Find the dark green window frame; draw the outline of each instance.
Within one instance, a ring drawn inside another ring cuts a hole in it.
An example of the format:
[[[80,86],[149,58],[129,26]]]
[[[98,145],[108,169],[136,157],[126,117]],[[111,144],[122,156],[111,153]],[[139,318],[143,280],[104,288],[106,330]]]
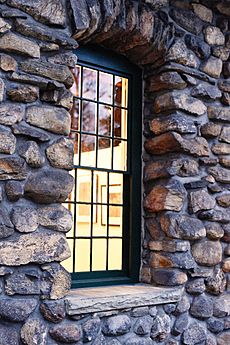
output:
[[[141,164],[142,142],[142,71],[136,66],[130,63],[125,57],[121,56],[97,46],[83,46],[76,50],[79,65],[118,75],[128,79],[129,86],[128,91],[128,129],[127,138],[128,142],[127,153],[128,158],[127,167],[127,171],[123,172],[124,180],[123,184],[124,188],[124,201],[123,234],[123,241],[122,250],[123,254],[122,261],[122,270],[118,270],[86,272],[72,273],[72,288],[107,285],[126,284],[131,284],[139,281],[140,258],[141,252]],[[92,170],[100,170],[107,171],[103,169],[92,168]],[[81,168],[83,166],[74,166],[74,169]],[[76,223],[76,215],[73,215]]]

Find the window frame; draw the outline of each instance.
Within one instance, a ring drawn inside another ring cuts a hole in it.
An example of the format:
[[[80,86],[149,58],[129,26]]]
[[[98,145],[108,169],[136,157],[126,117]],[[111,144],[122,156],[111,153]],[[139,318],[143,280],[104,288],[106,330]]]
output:
[[[128,78],[129,82],[128,95],[128,134],[127,132],[128,146],[127,150],[128,158],[128,172],[124,172],[124,199],[124,204],[128,203],[130,207],[125,210],[128,214],[123,218],[127,220],[122,224],[129,227],[125,237],[123,233],[123,250],[122,261],[127,263],[122,271],[101,271],[72,273],[72,288],[124,284],[131,284],[139,282],[139,274],[141,258],[141,177],[142,132],[142,70],[133,64],[126,58],[113,52],[97,46],[87,45],[78,48],[75,52],[79,65],[94,68],[104,72],[108,72],[115,73],[120,76]],[[80,168],[80,165],[73,168]],[[128,218],[128,224],[126,224]]]

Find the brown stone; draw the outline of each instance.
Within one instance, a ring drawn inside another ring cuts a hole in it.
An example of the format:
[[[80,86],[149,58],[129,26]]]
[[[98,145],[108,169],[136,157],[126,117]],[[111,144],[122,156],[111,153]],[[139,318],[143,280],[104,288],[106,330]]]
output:
[[[20,104],[6,103],[2,103],[0,106],[0,124],[5,125],[12,125],[22,120],[25,114],[25,109],[24,105]]]
[[[193,268],[197,265],[196,264],[194,260],[189,251],[187,252],[183,253],[168,253],[164,252],[160,253],[151,253],[151,255],[150,264],[152,268],[178,268],[189,269]]]
[[[225,273],[229,273],[230,271],[230,258],[224,260],[222,265],[222,269]]]
[[[0,153],[8,154],[12,154],[15,152],[16,146],[16,139],[14,135],[10,132],[5,130],[5,129],[0,127]]]
[[[58,205],[46,206],[48,207],[42,207],[38,209],[39,224],[44,227],[54,230],[63,232],[67,232],[72,229],[73,222],[71,213],[68,209],[61,205],[56,204]]]
[[[219,28],[217,27],[211,26],[207,26],[204,30],[204,34],[206,42],[210,45],[224,45],[225,42],[225,38],[223,34]]]
[[[223,126],[219,137],[219,141],[222,141],[230,144],[230,127]]]
[[[51,322],[57,323],[62,321],[65,317],[66,315],[64,302],[62,301],[50,301],[46,300],[48,301],[43,301],[40,306],[40,311],[45,319]]]
[[[192,212],[195,213],[202,210],[207,210],[211,209],[216,206],[214,205],[216,204],[215,199],[212,198],[206,190],[200,190],[198,191],[190,192],[189,197],[189,207]]]
[[[11,52],[13,53],[25,55],[30,57],[39,58],[40,56],[40,49],[37,43],[36,43],[21,36],[16,35],[13,33],[9,32],[4,35],[4,36],[0,37],[0,48],[2,51],[10,53]]]
[[[217,197],[216,199],[218,204],[223,207],[229,207],[230,205],[230,194],[224,194],[222,195]]]
[[[50,140],[50,135],[44,131],[38,129],[32,126],[27,125],[23,122],[20,123],[12,126],[13,133],[16,135],[20,135],[24,136],[28,139],[29,138],[35,140],[42,141],[40,142],[45,142]]]
[[[28,141],[19,146],[19,152],[20,156],[24,158],[26,160],[27,164],[35,168],[41,167],[44,164],[45,160],[44,156],[43,156],[39,147],[37,143],[33,141]]]
[[[222,294],[221,296],[216,299],[215,298],[214,309],[214,316],[219,317],[224,317],[229,315],[230,305],[230,294]]]
[[[213,50],[213,55],[218,58],[219,58],[223,61],[227,61],[229,57],[230,53],[230,49],[226,47],[222,46],[217,46],[219,47],[214,47]]]
[[[195,13],[201,20],[211,23],[213,18],[213,15],[212,10],[200,4],[193,3],[192,6]]]
[[[223,63],[221,59],[211,56],[203,65],[201,69],[202,71],[206,73],[212,77],[217,78],[219,78],[222,71],[222,69]]]
[[[154,105],[154,112],[159,113],[170,110],[182,110],[197,116],[202,115],[206,112],[207,109],[203,102],[195,98],[191,97],[186,94],[182,93],[179,91],[174,91],[166,93],[165,93],[156,97]]]
[[[183,205],[186,196],[186,192],[182,184],[178,181],[174,180],[169,181],[155,186],[146,197],[144,201],[144,206],[147,211],[152,212],[159,212],[165,210],[169,210],[180,211]]]
[[[20,336],[21,334],[21,339],[25,345],[46,345],[46,338],[48,330],[48,328],[43,321],[33,318],[29,318],[24,324],[21,329]]]
[[[222,248],[221,243],[217,241],[204,240],[194,244],[192,247],[192,254],[194,257],[197,263],[202,265],[205,266],[212,266],[216,265],[220,263],[222,259]]]
[[[211,223],[205,223],[206,233],[207,233],[207,237],[212,240],[217,240],[223,237],[224,235],[224,231],[220,224],[213,222],[209,222]]]
[[[18,85],[13,88],[9,88],[7,92],[8,98],[13,101],[15,102],[19,102],[30,103],[35,102],[39,97],[39,88],[35,86],[27,85],[22,85],[24,86]]]
[[[206,288],[207,292],[214,295],[218,295],[222,293],[225,289],[226,284],[226,280],[224,272],[221,269],[217,268],[216,268],[212,274],[210,275],[212,276],[207,277],[206,282]]]
[[[165,72],[161,74],[153,77],[150,77],[147,81],[147,90],[150,92],[154,92],[164,90],[182,89],[186,88],[187,84],[182,78],[179,73],[175,72]]]
[[[172,45],[167,54],[165,58],[167,62],[168,61],[173,61],[183,65],[195,68],[198,68],[199,64],[199,61],[195,54],[192,51],[188,50],[186,45],[183,40],[179,39]]]
[[[171,253],[178,252],[185,252],[189,250],[190,249],[190,245],[188,241],[175,240],[171,239],[170,240],[152,241],[151,240],[148,244],[149,249],[152,251],[157,251],[173,252]]]
[[[161,268],[163,269],[152,269],[151,272],[152,281],[157,284],[167,286],[172,286],[181,285],[187,282],[187,275],[183,272],[177,269],[167,269]]]
[[[0,213],[0,239],[9,237],[10,236],[14,233],[14,227],[10,219],[7,209],[1,206]]]
[[[20,63],[20,67],[22,71],[40,76],[49,78],[65,84],[66,87],[68,88],[72,86],[74,82],[73,76],[71,72],[67,66],[59,65],[54,64],[37,60],[35,60],[29,59],[25,61]],[[1,38],[0,40],[0,49],[1,47]]]
[[[183,28],[192,33],[195,35],[199,35],[200,31],[201,32],[203,25],[203,23],[198,16],[197,16],[190,10],[185,10],[178,8],[174,8],[170,11],[170,15],[178,25],[182,26]]]
[[[15,240],[1,241],[0,244],[0,264],[8,266],[17,266],[24,265],[30,263],[45,263],[53,261],[62,261],[66,259],[70,256],[70,251],[66,240],[61,234],[41,233],[33,233],[29,234],[25,234],[13,239]]]
[[[13,179],[18,180],[23,180],[26,178],[27,174],[26,165],[25,161],[21,158],[17,157],[7,157],[5,158],[0,158],[0,180],[9,180]]]
[[[63,84],[58,82],[59,81],[52,80],[48,78],[38,76],[31,74],[26,73],[19,71],[21,72],[14,72],[9,76],[10,80],[20,83],[26,84],[30,84],[39,87],[39,89],[43,90],[47,90],[47,89],[51,90],[56,89],[60,89],[64,88],[64,85]]]
[[[221,100],[222,104],[229,106],[230,106],[230,93],[223,93],[222,96]]]
[[[184,116],[179,113],[176,113],[171,115],[163,117],[154,118],[154,119],[150,121],[150,130],[156,135],[157,135],[170,131],[174,131],[180,133],[196,133],[197,131],[196,126],[195,126],[193,121],[190,120]]]
[[[229,121],[230,117],[230,109],[227,107],[222,107],[208,106],[208,115],[209,119],[220,120],[225,121]]]
[[[7,72],[11,71],[15,71],[17,67],[17,63],[15,59],[9,55],[5,54],[0,54],[0,67],[3,71]]]
[[[44,272],[45,282],[48,289],[45,289],[42,298],[45,299],[51,299],[53,300],[60,299],[66,296],[69,291],[71,287],[71,278],[70,274],[63,266],[56,262],[51,262],[53,263],[42,265],[42,269]]]
[[[49,161],[52,166],[56,168],[71,170],[73,167],[73,160],[74,152],[73,143],[74,142],[69,139],[63,138],[61,138],[46,149],[46,154]]]
[[[79,341],[81,338],[81,328],[73,323],[71,324],[59,325],[52,327],[49,331],[50,336],[54,339],[65,343],[71,343]]]
[[[217,345],[228,345],[226,344],[230,343],[230,331],[226,331],[228,332],[225,332],[217,336]],[[220,5],[222,5],[221,3]]]
[[[230,213],[225,210],[219,209],[211,209],[213,210],[201,211],[198,215],[199,219],[211,221],[213,222],[228,223],[230,222]]]
[[[204,123],[206,124],[202,125],[200,129],[201,131],[202,136],[204,136],[206,138],[212,138],[216,137],[220,134],[221,130],[221,126],[217,124],[210,122],[208,123]]]
[[[201,137],[197,137],[193,139],[184,139],[180,134],[173,132],[165,133],[156,137],[152,139],[147,140],[144,145],[147,152],[153,155],[160,155],[172,152],[186,152],[195,156],[209,156],[209,147],[207,141]]]
[[[5,189],[7,197],[9,201],[17,201],[22,197],[24,193],[24,189],[22,184],[18,181],[15,181],[11,180],[13,181],[8,181],[5,186]]]
[[[223,143],[221,144],[214,144],[211,149],[214,154],[219,155],[226,155],[230,154],[230,144]]]
[[[217,87],[205,82],[200,82],[197,86],[192,89],[191,95],[195,97],[201,97],[214,100],[221,97],[221,92]]]
[[[219,80],[218,83],[218,87],[219,87],[221,91],[226,92],[230,92],[230,79],[225,79],[223,80]]]
[[[230,183],[230,171],[224,168],[220,167],[210,167],[208,171],[209,171],[210,174],[214,176],[215,180],[222,183]]]
[[[65,109],[61,109],[56,107],[46,107],[32,106],[27,109],[26,118],[27,122],[30,124],[40,128],[45,129],[54,133],[59,134],[68,135],[70,131],[70,124],[71,120],[70,115]]]
[[[71,110],[71,109],[73,105],[73,94],[69,91],[64,88],[57,90],[50,90],[43,92],[41,96],[41,100],[45,102],[50,102],[55,104],[56,105],[61,106],[67,109],[67,110]]]

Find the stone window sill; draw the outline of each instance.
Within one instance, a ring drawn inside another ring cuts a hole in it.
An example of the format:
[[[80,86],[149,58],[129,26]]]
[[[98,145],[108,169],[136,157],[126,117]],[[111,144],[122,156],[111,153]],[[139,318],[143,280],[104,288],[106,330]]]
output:
[[[169,303],[174,303],[180,300],[183,292],[183,288],[179,287],[168,288],[162,287],[155,287],[144,284],[136,284],[134,285],[127,285],[91,288],[84,288],[72,290],[66,298],[66,308],[68,316],[78,316],[84,314],[104,312],[110,312],[125,309],[147,306],[151,306]]]

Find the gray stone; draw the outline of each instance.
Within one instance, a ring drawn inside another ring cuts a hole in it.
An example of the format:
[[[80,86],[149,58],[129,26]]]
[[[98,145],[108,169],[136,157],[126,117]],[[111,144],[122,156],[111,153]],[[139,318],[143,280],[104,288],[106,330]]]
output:
[[[212,222],[208,223],[205,223],[206,233],[207,233],[207,237],[212,240],[217,240],[223,237],[224,233],[224,231],[220,224]]]
[[[193,345],[204,342],[206,339],[207,338],[206,331],[202,325],[196,322],[192,322],[194,323],[190,323],[188,329],[184,332],[182,337],[184,344],[189,345]]]
[[[189,321],[188,317],[188,313],[184,313],[180,315],[179,316],[176,320],[175,320],[172,331],[175,336],[176,334],[176,336],[183,333],[183,331],[187,328]]]
[[[25,320],[35,309],[37,304],[37,300],[33,298],[22,299],[22,298],[18,299],[8,298],[2,298],[0,301],[0,314],[1,318],[6,320],[8,321],[17,322],[21,322]]]
[[[0,102],[2,102],[4,98],[5,88],[5,84],[3,80],[3,79],[0,78]]]
[[[190,133],[192,134],[197,132],[196,125],[195,127],[194,122],[179,113],[175,113],[175,114],[163,117],[157,117],[150,121],[150,130],[156,135],[157,135],[170,131],[174,131],[180,133]]]
[[[24,194],[24,190],[23,186],[20,182],[16,181],[8,181],[5,186],[5,189],[7,197],[9,201],[18,201],[23,195]]]
[[[221,318],[230,315],[230,295],[228,294],[222,295],[216,299],[215,298],[214,305],[213,313],[215,317]]]
[[[44,156],[43,156],[37,143],[33,141],[28,141],[24,143],[19,147],[19,152],[20,156],[24,158],[28,165],[32,166],[34,168],[38,168],[42,166],[44,164],[45,160]]]
[[[120,314],[122,315],[117,315],[110,317],[105,320],[102,326],[102,331],[105,335],[110,336],[116,336],[128,333],[131,327],[131,321],[129,317],[126,315],[124,315]]]
[[[219,28],[217,27],[211,26],[207,26],[204,30],[204,34],[206,42],[210,45],[224,45],[225,42],[225,38],[223,34]]]
[[[191,114],[196,116],[203,115],[206,111],[207,109],[203,102],[187,95],[188,94],[185,94],[180,91],[174,91],[166,93],[162,95],[158,95],[155,100],[154,107],[154,112],[159,113],[170,110],[180,110],[185,111]]]
[[[212,198],[206,190],[200,190],[198,191],[190,192],[189,197],[189,207],[192,212],[195,213],[202,210],[208,210],[213,208],[214,206],[215,208],[216,203],[214,198]]]
[[[43,301],[40,305],[40,311],[43,316],[46,320],[54,323],[58,323],[60,322],[64,319],[66,315],[64,301],[50,301],[46,300],[48,301]]]
[[[60,205],[56,204],[58,205],[55,205],[44,207],[38,209],[38,220],[40,225],[47,228],[58,231],[64,232],[68,232],[72,228],[73,222],[72,215],[70,211],[66,208],[64,206]]]
[[[5,125],[12,125],[16,123],[21,121],[23,119],[25,112],[25,110],[24,105],[19,104],[7,103],[2,103],[0,106],[0,124]]]
[[[224,259],[222,265],[222,270],[227,273],[229,273],[230,271],[230,259],[228,258],[226,259]]]
[[[152,212],[159,212],[165,210],[170,210],[179,211],[181,210],[186,196],[186,192],[183,186],[179,181],[173,180],[169,180],[169,181],[156,185],[150,192],[146,197],[144,201],[144,207],[147,211]]]
[[[21,10],[27,13],[36,19],[36,20],[41,22],[45,24],[59,26],[65,26],[66,18],[65,8],[64,5],[63,1],[54,0],[50,0],[49,4],[44,0],[33,0],[28,3],[26,0],[7,0],[7,4],[11,6]]]
[[[185,41],[187,46],[201,59],[206,59],[210,56],[211,52],[210,46],[201,39],[199,37],[187,34],[185,37]]]
[[[101,334],[93,341],[92,345],[107,345],[107,343],[105,337],[104,338],[103,334]]]
[[[216,198],[217,202],[220,206],[225,207],[225,208],[230,206],[230,194],[223,194]]]
[[[215,86],[213,86],[208,83],[203,82],[201,83],[200,83],[195,87],[192,89],[191,95],[195,97],[203,97],[205,98],[214,100],[221,97],[222,94],[221,93],[219,89]]]
[[[198,68],[199,64],[199,61],[195,54],[193,52],[188,50],[183,40],[179,39],[171,46],[165,58],[167,62],[168,61],[173,61],[183,65],[195,68]]]
[[[34,269],[30,268],[26,268],[26,269],[21,270],[10,275],[6,277],[5,282],[5,291],[7,295],[11,296],[16,294],[17,295],[39,295],[40,293],[41,288],[40,279],[40,272]]]
[[[203,278],[199,278],[188,282],[186,285],[186,291],[191,294],[194,295],[202,294],[205,290],[206,288],[204,283],[204,279]]]
[[[219,78],[222,71],[223,63],[221,59],[211,56],[203,65],[201,69],[201,70],[209,75],[214,78]]]
[[[160,253],[152,253],[151,256],[150,264],[152,268],[179,268],[190,269],[195,267],[196,265],[194,260],[190,253],[191,252],[173,253],[167,253],[164,252]]]
[[[214,144],[211,149],[214,154],[219,155],[226,155],[230,154],[230,145],[225,143],[220,143],[222,144],[218,143],[220,144]]]
[[[230,341],[230,332],[225,332],[223,333],[219,335],[218,334],[217,340],[217,344],[220,345],[225,345],[229,343]]]
[[[151,338],[145,338],[134,335],[131,336],[125,340],[125,344],[128,345],[152,345],[153,342],[152,342]],[[117,343],[113,344],[116,345],[117,345]]]
[[[208,106],[208,115],[209,119],[219,120],[224,121],[229,121],[230,113],[230,109],[227,108],[229,107],[222,107]]]
[[[26,121],[30,124],[40,128],[45,129],[54,133],[59,134],[68,135],[70,131],[70,124],[71,120],[70,115],[65,109],[61,109],[56,107],[44,107],[32,106],[27,109],[26,117]]]
[[[213,55],[218,58],[219,58],[223,61],[227,61],[229,57],[230,53],[230,49],[226,47],[222,46],[217,46],[219,47],[214,47],[212,51],[213,51]]]
[[[195,13],[200,19],[207,22],[212,23],[213,15],[212,10],[200,4],[193,3],[192,6]]]
[[[188,240],[194,240],[202,238],[206,236],[206,231],[203,222],[195,218],[185,215],[177,215],[172,213],[172,214],[168,213],[170,214],[165,214],[160,217],[160,222],[162,230],[165,232],[168,237],[176,238],[180,239],[180,238]]]
[[[166,239],[168,240],[150,241],[149,240],[148,246],[150,250],[155,251],[160,251],[173,252],[171,253],[178,252],[185,252],[189,250],[190,249],[190,245],[188,241],[175,240],[171,239],[170,240]]]
[[[230,183],[230,171],[227,169],[220,167],[212,167],[208,170],[211,175],[214,176],[215,180],[222,183]]]
[[[20,123],[13,126],[12,127],[13,133],[16,135],[22,135],[26,137],[27,139],[29,138],[35,140],[42,141],[40,142],[45,142],[50,140],[50,138],[49,134],[43,131],[23,123]]]
[[[66,172],[61,170],[60,171],[56,170],[44,170],[37,173],[31,174],[26,182],[25,187],[25,195],[29,198],[38,203],[47,203],[64,202],[72,190],[74,182],[73,177]]]
[[[230,93],[223,93],[222,95],[221,102],[225,105],[229,106],[230,104]]]
[[[230,221],[230,215],[225,209],[224,211],[219,209],[212,209],[214,210],[202,211],[198,214],[198,217],[202,220],[207,220],[212,222],[229,223]]]
[[[14,271],[10,268],[8,267],[1,267],[0,270],[0,277],[1,277],[13,274]]]
[[[44,322],[38,319],[32,318],[27,320],[24,324],[21,329],[21,339],[24,345],[46,345],[47,328],[48,328],[44,323]]]
[[[230,92],[230,79],[223,79],[218,81],[218,86],[221,91],[226,92]]]
[[[18,85],[11,88],[8,88],[7,93],[8,97],[11,101],[18,102],[31,103],[36,101],[39,97],[39,88],[35,86],[27,85]]]
[[[191,10],[189,11],[179,8],[175,8],[170,11],[170,15],[174,20],[175,22],[188,31],[196,35],[199,35],[200,31],[201,32],[203,25],[202,21],[194,14]]]
[[[213,333],[218,333],[222,331],[223,331],[224,327],[224,322],[221,320],[215,318],[211,318],[207,320],[207,326],[208,330],[212,332]]]
[[[2,241],[0,243],[0,264],[8,266],[17,266],[24,265],[30,263],[40,263],[38,264],[54,261],[62,261],[66,259],[70,256],[70,251],[66,239],[60,234],[32,233],[34,234],[26,234],[17,238],[14,238],[14,240]]]
[[[178,315],[184,313],[188,311],[190,307],[190,302],[189,298],[185,295],[184,294],[177,304],[176,309],[174,313],[176,315]]]
[[[14,58],[9,55],[5,54],[0,54],[0,67],[3,71],[7,72],[11,71],[15,71],[17,67],[17,62]]]
[[[11,221],[6,208],[2,207],[0,209],[0,238],[6,238],[13,234],[14,232],[14,227]]]
[[[134,317],[140,317],[145,316],[149,314],[149,307],[136,307],[138,308],[133,308],[131,311],[131,316]]]
[[[165,72],[161,74],[151,77],[147,80],[147,91],[150,92],[154,92],[164,90],[182,89],[186,88],[187,84],[182,78],[179,73],[175,72],[172,72],[168,71],[170,72]]]
[[[9,32],[4,35],[0,37],[0,50],[4,52],[20,54],[35,58],[39,58],[40,56],[40,49],[37,43],[10,32]]]
[[[17,72],[13,72],[9,77],[12,81],[25,84],[30,84],[36,86],[38,86],[42,91],[47,90],[51,90],[62,89],[64,88],[64,84],[57,82],[59,81],[52,80],[48,78],[38,76],[31,74],[26,73],[19,71]]]
[[[163,307],[163,308],[166,313],[166,314],[170,315],[175,312],[176,306],[177,305],[173,304],[168,303],[170,304],[165,304]],[[156,313],[157,315],[157,312]]]
[[[0,153],[8,154],[12,154],[15,152],[16,146],[16,139],[14,135],[9,131],[4,128],[5,127],[0,127]]]
[[[204,294],[194,298],[192,303],[191,305],[190,312],[192,316],[203,319],[211,317],[213,313],[213,303],[211,299]]]
[[[83,335],[83,341],[85,342],[89,342],[95,340],[100,330],[101,322],[99,317],[93,317],[87,321],[82,325]]]
[[[46,149],[46,154],[49,161],[52,166],[56,168],[71,170],[73,167],[73,160],[74,152],[73,141],[70,140],[65,138],[61,138]]]
[[[0,18],[0,34],[3,34],[9,31],[11,28],[12,27],[10,23],[6,22],[4,19]]]
[[[198,263],[204,266],[213,266],[220,263],[222,259],[222,248],[221,244],[217,241],[203,240],[203,241],[195,243],[192,247],[192,253],[197,263]]]
[[[135,323],[133,327],[133,331],[138,335],[142,336],[146,335],[150,335],[151,325],[152,327],[152,321],[153,319],[149,316],[146,316],[139,318]]]
[[[225,62],[223,66],[223,75],[228,78],[230,77],[230,63],[229,62]]]
[[[219,141],[222,141],[230,144],[230,127],[224,126],[223,125],[222,130],[219,137]]]
[[[19,345],[19,340],[18,333],[16,329],[12,329],[12,326],[8,326],[8,327],[4,325],[0,325],[0,335],[1,333],[0,341],[0,345]]]
[[[20,63],[20,67],[22,71],[40,76],[49,78],[65,84],[66,87],[68,88],[72,86],[74,82],[73,76],[71,72],[67,66],[59,65],[54,64],[37,60],[27,59],[29,60]],[[0,48],[1,46],[1,38],[0,40]]]
[[[216,137],[220,134],[221,130],[221,126],[217,124],[210,122],[203,124],[200,128],[202,136],[204,136],[206,138],[212,138]]]
[[[151,338],[157,341],[162,341],[166,339],[169,336],[170,332],[170,318],[167,314],[163,313],[160,314],[159,313],[153,321],[153,324],[151,330]]]
[[[160,285],[169,286],[175,286],[184,284],[187,280],[187,275],[181,271],[176,269],[168,269],[161,268],[157,269],[152,269],[151,271],[151,275],[153,282]]]
[[[32,232],[36,230],[37,229],[39,224],[38,221],[38,214],[36,209],[29,207],[21,206],[23,207],[17,206],[19,207],[14,208],[12,214],[11,219],[17,231],[24,233]]]
[[[47,283],[48,291],[47,290],[45,294],[44,292],[43,298],[52,299],[54,300],[62,298],[66,296],[70,289],[71,285],[71,278],[69,272],[67,272],[65,268],[58,263],[57,262],[53,262],[53,263],[43,265],[42,268],[45,273],[45,282]],[[54,260],[57,261],[63,261],[61,260]]]
[[[53,55],[53,56],[48,58],[48,62],[50,62],[56,64],[65,65],[71,68],[74,68],[77,63],[77,55],[71,52],[68,52],[60,54]]]
[[[48,102],[53,103],[56,105],[61,106],[67,109],[67,110],[71,110],[71,109],[73,105],[73,94],[69,91],[64,88],[57,90],[50,90],[44,91],[41,95],[41,100],[45,102]]]

